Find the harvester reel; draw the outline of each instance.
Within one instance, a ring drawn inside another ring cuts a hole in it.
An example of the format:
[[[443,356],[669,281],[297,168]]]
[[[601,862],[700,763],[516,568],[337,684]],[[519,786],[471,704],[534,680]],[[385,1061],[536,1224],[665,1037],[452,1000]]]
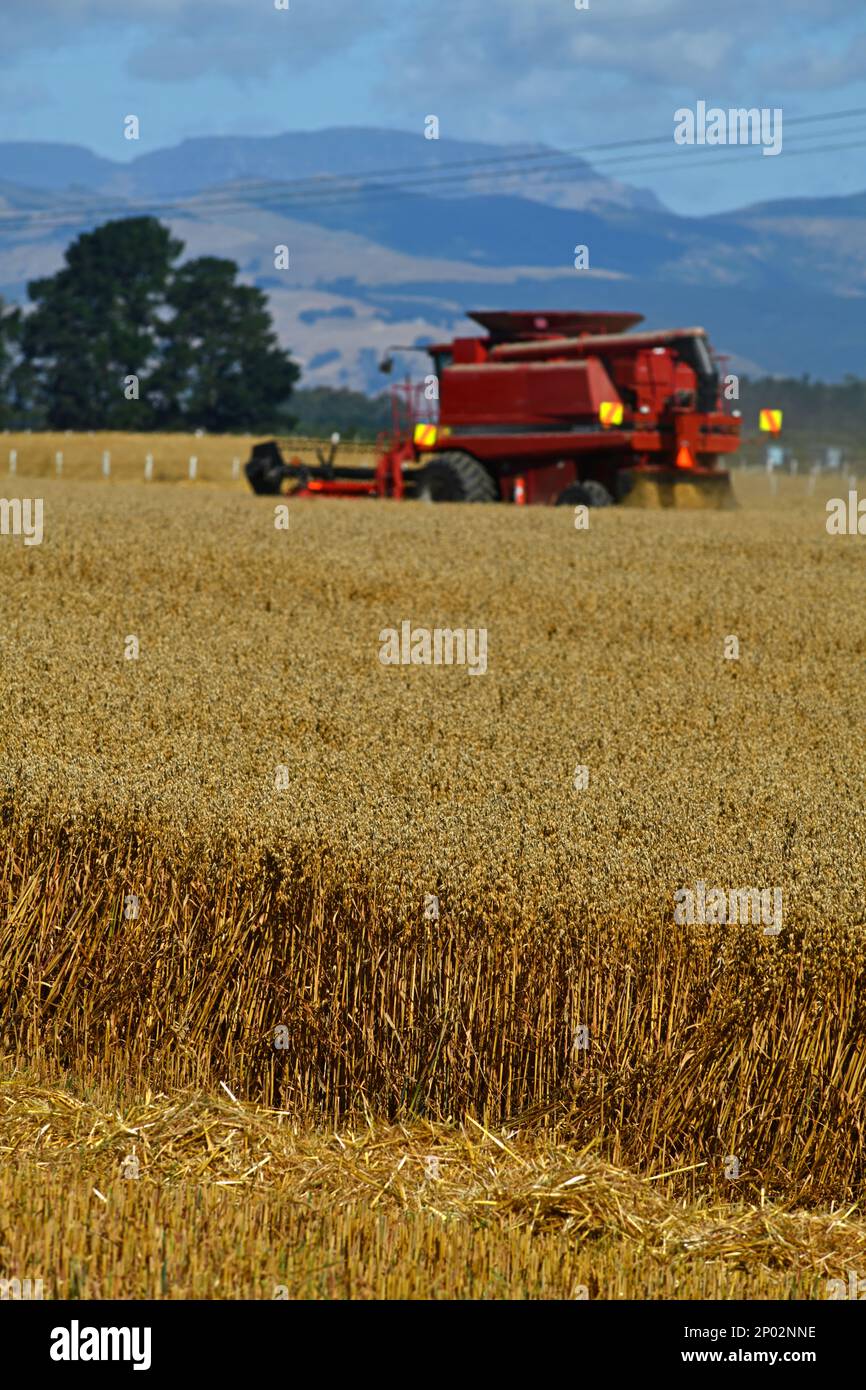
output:
[[[431,502],[492,502],[498,499],[496,484],[485,468],[469,455],[458,452],[444,452],[431,457],[419,473],[416,496],[421,500]]]

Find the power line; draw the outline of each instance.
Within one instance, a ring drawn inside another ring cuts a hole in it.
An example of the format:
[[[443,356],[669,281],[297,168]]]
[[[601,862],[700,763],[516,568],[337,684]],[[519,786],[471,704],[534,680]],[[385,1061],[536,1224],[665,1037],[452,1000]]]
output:
[[[96,215],[119,211],[153,210],[166,211],[188,207],[197,209],[247,202],[250,198],[265,195],[271,190],[297,204],[327,204],[345,196],[353,201],[365,188],[394,189],[399,192],[410,192],[416,187],[422,191],[432,184],[450,183],[469,184],[488,163],[508,164],[512,167],[502,172],[509,177],[533,171],[523,169],[524,158],[534,161],[545,158],[545,164],[536,164],[535,168],[563,170],[570,167],[572,156],[546,151],[524,156],[513,155],[488,161],[459,161],[460,165],[470,166],[471,172],[463,174],[440,173],[449,165],[438,164],[428,171],[406,166],[411,178],[398,184],[390,184],[385,180],[398,171],[367,172],[351,176],[323,175],[304,180],[252,180],[245,183],[233,182],[230,191],[225,187],[208,190],[191,190],[161,202],[157,199],[123,200],[117,199],[71,207],[65,212],[36,209],[0,214],[0,222],[10,222],[27,218],[69,221],[69,215],[86,211]],[[574,180],[604,178],[596,170],[572,170]],[[669,137],[654,137],[645,141],[636,141],[635,145],[670,143]]]
[[[314,196],[304,194],[295,197],[294,186],[275,184],[264,185],[265,190],[272,188],[277,199],[291,206],[329,206],[351,201],[371,199],[395,193],[399,195],[410,194],[416,191],[415,185],[391,185],[379,183],[348,188],[338,195]],[[713,162],[713,155],[708,156],[703,152],[707,147],[685,147],[671,159],[670,150],[639,156],[624,156],[622,160],[609,161],[614,164],[628,163],[633,166],[633,172],[639,173],[647,169],[685,167],[689,162],[695,165]],[[796,150],[792,152],[789,148],[784,151],[789,157],[857,147],[856,145],[836,144]],[[732,160],[746,157],[745,151],[758,147],[733,145],[723,152],[719,150],[716,157]],[[604,180],[604,174],[593,169],[573,173],[569,178],[575,182]],[[422,192],[432,184],[439,184],[453,180],[430,178],[418,178],[417,189]],[[242,201],[245,206],[266,194],[257,194],[258,185],[252,185],[249,190],[250,198]],[[556,171],[565,169],[561,163],[554,162],[536,168]],[[866,127],[861,126],[839,134],[860,134]],[[514,177],[524,170],[504,171],[503,177]],[[471,181],[468,176],[458,181],[467,184]],[[819,138],[816,133],[805,137],[809,139]],[[660,160],[667,161],[659,165],[654,162]]]
[[[497,167],[517,161],[521,164],[553,159],[569,162],[589,154],[656,145],[671,145],[672,136],[668,134],[651,137],[633,138],[554,150],[550,148],[498,155],[451,161],[439,161],[426,171],[419,168],[418,164],[388,167],[377,170],[362,170],[355,174],[331,175],[315,175],[305,179],[293,181],[293,188],[317,194],[334,185],[345,184],[350,187],[361,181],[379,183],[389,178],[410,175],[419,180],[427,180],[449,170],[466,169],[473,171],[489,166]],[[787,118],[784,125],[799,125],[866,116],[866,107]],[[186,190],[176,195],[181,200],[194,197],[206,190]]]
[[[135,214],[210,213],[251,210],[272,204],[277,208],[330,207],[354,202],[387,201],[413,195],[417,190],[398,186],[365,185],[334,196],[319,198],[293,196],[290,185],[268,184],[262,193],[251,189],[247,199],[225,192],[208,202],[192,199],[188,202],[119,204],[97,208],[85,205],[62,212],[35,212],[0,214],[0,225],[21,222],[41,221],[43,225],[61,225],[94,216],[121,213],[130,216]],[[693,157],[678,155],[672,160],[668,154],[664,155],[665,163],[654,167],[664,169],[704,168],[708,164],[728,162],[743,156],[740,147],[729,147],[726,151],[718,150],[709,155],[695,150]],[[863,140],[845,143],[828,144],[786,152],[788,158],[843,151],[863,147]],[[579,213],[580,209],[566,209],[561,210]]]
[[[103,215],[117,211],[129,212],[158,210],[168,212],[190,206],[197,210],[214,205],[220,207],[248,204],[251,198],[261,197],[273,189],[281,200],[300,205],[312,203],[325,205],[346,198],[353,201],[374,189],[377,194],[394,186],[369,173],[356,177],[324,176],[294,182],[257,180],[223,189],[192,191],[162,202],[151,200],[110,200],[99,205],[85,204],[62,211],[34,209],[0,214],[0,221],[8,223],[25,220],[66,222],[76,214]],[[513,155],[486,160],[457,161],[457,165],[470,168],[469,174],[455,175],[440,172],[448,165],[436,165],[432,171],[423,171],[414,166],[406,166],[413,179],[398,186],[397,192],[410,191],[415,186],[423,190],[432,185],[471,182],[487,164],[510,165],[502,171],[507,178],[536,170],[523,168],[524,160],[535,162],[535,169],[564,171],[573,156],[546,151],[522,156]],[[668,154],[667,150],[653,154],[627,155],[608,163],[635,165],[639,169]],[[670,136],[633,141],[618,141],[594,148],[620,148],[662,144],[670,146]],[[788,120],[789,124],[841,118],[866,113],[865,108]],[[574,181],[591,180],[603,176],[593,169],[570,171]],[[696,147],[683,147],[676,159],[682,162],[684,150]],[[737,153],[748,147],[737,146]]]
[[[302,206],[308,203],[327,206],[331,203],[364,195],[369,188],[374,194],[395,189],[399,192],[412,192],[416,187],[422,192],[432,185],[448,183],[469,184],[477,177],[484,181],[488,176],[477,171],[467,175],[445,175],[417,173],[413,180],[394,185],[379,181],[363,182],[359,179],[346,182],[346,188],[333,191],[333,196],[330,189],[308,191],[295,185],[275,181],[254,181],[245,186],[251,198],[270,189],[277,191],[291,189],[288,200]],[[665,139],[668,148],[652,153],[628,155],[607,162],[607,166],[629,164],[639,171],[652,167],[657,159],[671,160],[670,140]],[[532,174],[539,170],[567,171],[568,165],[560,156],[531,169],[511,168],[502,171],[501,178],[510,178],[525,173]],[[571,182],[604,180],[605,173],[590,166],[583,170],[575,170],[570,173]],[[706,147],[686,146],[674,158],[681,163],[693,152],[696,160]],[[757,148],[752,146],[730,145],[731,158],[745,157],[745,151]],[[866,127],[861,126],[836,133],[843,134],[857,134]],[[218,201],[227,195],[226,190],[214,191],[214,196]],[[807,140],[820,138],[819,131],[803,136]],[[669,163],[662,167],[676,167]]]
[[[325,176],[288,183],[259,180],[243,186],[246,196],[238,188],[206,190],[160,202],[155,200],[119,201],[74,205],[62,210],[27,209],[0,213],[0,226],[28,225],[59,226],[102,216],[121,215],[225,212],[250,209],[275,202],[282,207],[326,207],[359,201],[380,201],[395,197],[400,198],[442,183],[460,186],[488,177],[480,171],[490,164],[508,165],[498,177],[512,178],[523,173],[558,171],[567,172],[574,155],[540,151],[522,156],[513,155],[481,160],[456,161],[452,166],[439,165],[430,171],[421,171],[415,166],[407,166],[412,178],[401,183],[365,182],[372,177],[367,173],[355,177]],[[700,168],[719,159],[741,158],[745,151],[758,147],[737,145],[722,151],[714,147],[682,146],[671,164],[670,149],[629,154],[608,161],[608,165],[630,164],[632,172],[697,164],[697,157],[689,161],[689,154],[700,157]],[[866,107],[789,119],[788,125],[835,120],[866,114]],[[640,148],[658,144],[671,145],[670,135],[633,141],[618,141],[584,149]],[[860,147],[860,142],[783,151],[790,157],[831,152]],[[570,178],[575,182],[604,178],[604,174],[592,168],[570,171]],[[463,174],[441,173],[443,169],[460,166],[470,171]],[[806,133],[805,139],[819,138],[819,133]],[[525,159],[531,162],[531,169],[522,168]],[[711,157],[704,153],[709,147],[715,150]],[[855,134],[856,130],[836,133]]]

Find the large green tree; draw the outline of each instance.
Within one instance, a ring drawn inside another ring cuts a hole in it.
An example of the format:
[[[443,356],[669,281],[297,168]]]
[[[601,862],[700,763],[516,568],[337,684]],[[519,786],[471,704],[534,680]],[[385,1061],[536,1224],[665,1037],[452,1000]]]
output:
[[[22,321],[19,381],[29,389],[31,408],[54,428],[131,430],[201,428],[211,431],[264,430],[276,423],[300,370],[278,343],[262,291],[237,283],[238,267],[231,261],[207,257],[179,264],[184,248],[155,218],[141,217],[110,222],[77,238],[67,250],[63,269],[27,286],[34,308]]]
[[[203,257],[184,264],[173,276],[166,300],[172,315],[165,322],[163,360],[154,382],[162,428],[175,429],[187,422],[215,433],[236,430],[263,431],[277,427],[280,406],[287,401],[301,371],[280,346],[273,328],[265,294],[257,288],[237,283],[238,268],[231,260]]]
[[[143,217],[110,222],[77,238],[65,252],[65,266],[53,276],[32,282],[27,288],[35,309],[24,319],[23,350],[34,377],[37,402],[42,404],[48,424],[59,429],[152,429],[153,413],[148,398],[149,383],[159,364],[162,317],[173,264],[184,248],[155,218]]]

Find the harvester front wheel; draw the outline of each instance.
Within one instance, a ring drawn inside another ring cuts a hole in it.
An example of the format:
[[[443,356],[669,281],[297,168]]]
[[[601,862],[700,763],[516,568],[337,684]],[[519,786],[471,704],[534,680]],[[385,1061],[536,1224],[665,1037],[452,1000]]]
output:
[[[613,498],[605,486],[596,480],[586,480],[579,483],[572,484],[563,491],[557,499],[556,505],[599,507],[609,506],[613,504]]]
[[[497,493],[494,481],[481,464],[468,455],[457,452],[445,452],[431,457],[421,472],[417,487],[417,495],[420,500],[431,502],[491,502],[497,500]]]
[[[261,495],[276,495],[280,493],[284,474],[284,468],[282,456],[278,446],[273,442],[254,446],[250,459],[245,466],[245,473],[254,492]]]

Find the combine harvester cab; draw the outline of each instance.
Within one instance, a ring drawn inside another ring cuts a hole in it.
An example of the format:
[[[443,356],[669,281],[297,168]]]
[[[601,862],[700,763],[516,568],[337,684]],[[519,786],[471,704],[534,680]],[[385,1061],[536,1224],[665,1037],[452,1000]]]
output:
[[[658,507],[734,506],[730,477],[718,462],[740,446],[740,416],[723,408],[720,369],[701,327],[628,333],[643,317],[633,313],[491,312],[470,315],[488,334],[425,347],[432,359],[439,386],[439,420],[421,419],[422,390],[407,383],[394,390],[392,436],[381,440],[375,469],[335,468],[332,456],[314,468],[297,460],[285,464],[276,441],[256,446],[246,472],[255,491],[278,492],[287,478],[301,494],[365,495],[428,500],[600,506],[617,503]]]

